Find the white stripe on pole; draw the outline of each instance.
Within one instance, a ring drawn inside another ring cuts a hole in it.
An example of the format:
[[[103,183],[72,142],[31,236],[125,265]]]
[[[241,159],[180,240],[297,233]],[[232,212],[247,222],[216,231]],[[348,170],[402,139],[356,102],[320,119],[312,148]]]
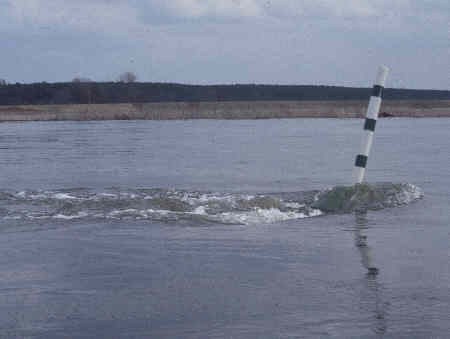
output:
[[[378,113],[381,106],[381,101],[382,101],[381,97],[373,97],[373,95],[370,99],[368,108],[367,109],[366,117],[371,119],[375,119],[375,121],[378,117]]]
[[[366,116],[364,128],[365,134],[362,141],[361,148],[361,152],[357,155],[353,172],[353,183],[360,183],[363,181],[367,162],[370,151],[372,145],[374,132],[377,119],[381,104],[382,91],[384,88],[389,69],[385,66],[380,66],[378,69],[377,75],[372,95],[370,99],[366,114]]]
[[[362,141],[364,141],[361,146],[361,152],[360,154],[367,156],[369,155],[373,140],[373,137],[374,133],[370,131],[364,131],[366,132],[366,136],[362,139],[365,139]]]

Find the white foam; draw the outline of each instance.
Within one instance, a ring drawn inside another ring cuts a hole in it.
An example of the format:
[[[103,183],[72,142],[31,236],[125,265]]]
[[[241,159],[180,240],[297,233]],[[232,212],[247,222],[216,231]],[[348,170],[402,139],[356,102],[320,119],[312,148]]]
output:
[[[424,195],[423,190],[418,187],[414,185],[410,184],[407,184],[408,189],[411,191],[407,192],[411,194],[408,196],[415,200],[422,198]]]
[[[37,194],[30,194],[29,197],[30,199],[35,200],[46,199],[49,197],[45,194],[41,193]]]
[[[394,195],[399,204],[407,204],[423,197],[424,195],[422,190],[418,187],[414,185],[410,184],[406,184],[404,189]]]
[[[57,194],[53,194],[53,198],[59,200],[79,200],[79,198],[66,193],[55,193]]]
[[[321,210],[317,209],[310,209],[308,215],[310,217],[314,217],[318,216],[323,215],[323,212]]]
[[[180,199],[181,201],[186,202],[192,205],[195,205],[201,203],[206,203],[216,201],[233,201],[234,199],[232,196],[228,195],[222,196],[211,194],[207,194],[195,195],[187,193],[184,193],[182,197]]]
[[[117,196],[117,195],[109,193],[102,193],[98,194],[99,197],[112,198],[116,198]]]
[[[4,217],[3,218],[3,219],[8,220],[18,220],[23,218],[20,216],[6,216]]]
[[[309,214],[290,211],[286,212],[283,212],[276,208],[267,209],[255,208],[254,210],[247,212],[227,212],[219,214],[215,216],[219,221],[227,223],[251,224],[264,223],[271,223],[295,219],[299,219],[322,215],[322,211],[316,209],[311,211]]]
[[[143,210],[131,209],[127,209],[125,210],[116,210],[112,211],[106,215],[106,218],[121,219],[119,218],[126,217],[133,217],[133,216],[139,219],[148,219],[152,217],[152,216],[157,217],[165,216],[171,214],[175,214],[177,213],[171,211],[165,210],[155,210],[151,209]],[[99,215],[96,216],[100,217],[104,217],[104,215],[97,214]]]
[[[315,194],[313,200],[314,198],[314,202],[317,202],[319,199],[320,194],[321,196],[321,192],[319,192]],[[333,188],[327,188],[329,189],[325,190],[325,191],[329,191]]]
[[[204,206],[198,206],[193,212],[193,214],[204,215],[206,215],[207,214]]]
[[[36,215],[28,214],[26,217],[33,220],[34,219],[47,219],[51,217],[48,215]]]
[[[53,217],[53,218],[58,219],[69,220],[82,218],[88,216],[88,213],[84,212],[79,212],[78,214],[74,215],[70,215],[58,214],[54,216]]]
[[[288,202],[284,203],[284,207],[285,206],[289,208],[297,209],[305,207],[305,204],[301,204],[296,202]]]
[[[114,210],[110,212],[107,216],[107,217],[112,218],[117,218],[123,216],[123,215],[127,215],[134,214],[134,215],[139,214],[139,211],[136,209],[127,209],[125,210]]]
[[[161,215],[167,215],[171,213],[175,213],[174,212],[167,210],[150,210],[152,209],[148,210],[151,213],[157,213]]]
[[[194,206],[201,204],[206,204],[216,202],[226,202],[234,206],[238,200],[251,200],[256,197],[252,195],[233,195],[229,194],[221,195],[218,193],[204,193],[200,194],[194,193],[189,193],[185,192],[182,196],[177,195],[177,192],[174,192],[174,198],[178,198],[182,201]]]
[[[24,199],[39,200],[52,198],[58,200],[80,200],[80,198],[71,195],[67,193],[56,193],[48,191],[42,192],[33,193],[31,192],[22,191],[17,193],[14,195],[18,198]]]
[[[21,198],[26,198],[26,192],[24,191],[22,191],[18,193],[17,192],[16,197]]]

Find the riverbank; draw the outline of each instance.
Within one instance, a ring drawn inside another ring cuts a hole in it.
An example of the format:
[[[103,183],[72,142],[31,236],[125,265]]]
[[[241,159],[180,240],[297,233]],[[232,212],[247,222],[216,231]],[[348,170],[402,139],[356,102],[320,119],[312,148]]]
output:
[[[40,121],[73,120],[79,121],[90,120],[173,120],[196,119],[259,119],[282,118],[360,118],[365,116],[368,100],[341,100],[339,101],[232,101],[210,102],[170,102],[148,103],[96,104],[54,105],[34,105],[0,106],[0,121]],[[382,103],[380,114],[397,117],[450,117],[450,100],[386,100]]]

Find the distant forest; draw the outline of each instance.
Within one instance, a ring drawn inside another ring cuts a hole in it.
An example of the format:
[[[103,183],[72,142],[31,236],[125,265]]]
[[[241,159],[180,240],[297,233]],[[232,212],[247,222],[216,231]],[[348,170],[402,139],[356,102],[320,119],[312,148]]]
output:
[[[282,101],[311,100],[361,100],[368,99],[371,93],[371,88],[359,88],[328,86],[291,85],[257,85],[253,84],[219,85],[191,85],[168,83],[114,82],[79,82],[56,83],[12,84],[0,83],[0,105],[49,104],[89,104],[143,102],[173,102],[228,101],[273,101],[278,100]],[[390,89],[384,91],[383,98],[389,100],[450,100],[450,90],[428,90]]]

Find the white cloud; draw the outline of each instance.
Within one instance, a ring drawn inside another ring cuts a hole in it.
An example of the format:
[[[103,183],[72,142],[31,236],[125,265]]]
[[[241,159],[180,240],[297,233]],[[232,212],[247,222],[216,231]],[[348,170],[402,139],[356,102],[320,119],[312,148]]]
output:
[[[192,17],[218,16],[219,17],[257,17],[262,15],[263,13],[261,6],[258,0],[174,0],[167,3],[167,6],[175,13],[181,16]]]
[[[362,0],[342,0],[338,1],[334,0],[317,0],[316,3],[321,7],[328,11],[332,14],[338,16],[357,16],[364,17],[376,15],[377,13],[376,9],[373,5],[374,1]]]
[[[258,3],[264,3],[263,7],[268,15],[295,16],[306,16],[320,18],[344,18],[348,17],[353,18],[364,18],[380,16],[389,11],[397,12],[401,15],[411,7],[410,0],[333,0],[317,0],[313,1],[307,0],[258,0]]]
[[[259,20],[271,19],[296,21],[300,18],[311,20],[319,19],[338,20],[345,18],[359,19],[394,17],[400,21],[406,18],[437,15],[442,15],[442,7],[447,6],[438,1],[440,10],[433,10],[433,6],[427,5],[427,11],[422,10],[426,7],[410,0],[298,0],[130,0],[126,1],[106,0],[2,0],[1,4],[7,4],[0,14],[0,25],[4,30],[8,30],[23,26],[32,27],[52,26],[54,28],[75,29],[81,31],[90,31],[103,32],[111,34],[126,30],[142,30],[142,25],[161,23],[182,23],[184,18],[191,19],[207,19],[211,21],[222,18],[226,19]]]
[[[98,31],[102,31],[115,30],[136,24],[138,14],[137,9],[123,2],[91,1],[80,1],[58,0],[51,1],[37,0],[11,0],[5,14],[16,27],[6,27],[10,30],[27,28],[30,29],[39,29],[44,28],[57,30]]]
[[[181,17],[197,18],[210,16],[219,17],[242,17],[291,16],[308,15],[323,17],[369,17],[382,15],[386,10],[405,11],[411,7],[410,0],[316,0],[313,1],[309,0],[175,0],[169,1],[157,0],[158,5],[167,8],[174,15]]]

